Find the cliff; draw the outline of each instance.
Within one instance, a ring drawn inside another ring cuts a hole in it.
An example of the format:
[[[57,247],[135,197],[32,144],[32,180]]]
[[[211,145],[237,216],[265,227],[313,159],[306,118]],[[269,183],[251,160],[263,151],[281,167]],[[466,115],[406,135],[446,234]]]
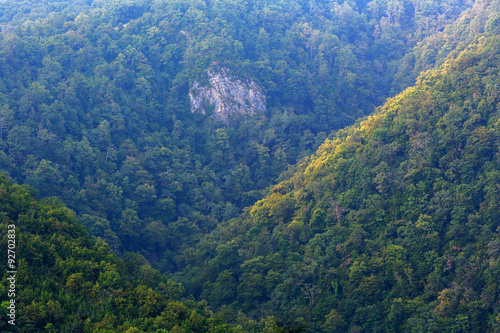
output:
[[[191,112],[200,112],[204,114],[213,109],[212,117],[227,123],[231,117],[265,111],[266,108],[265,103],[266,98],[261,89],[253,80],[248,80],[244,82],[228,75],[228,69],[222,68],[218,73],[213,70],[207,70],[209,81],[209,86],[202,86],[195,80],[189,93],[191,108]]]

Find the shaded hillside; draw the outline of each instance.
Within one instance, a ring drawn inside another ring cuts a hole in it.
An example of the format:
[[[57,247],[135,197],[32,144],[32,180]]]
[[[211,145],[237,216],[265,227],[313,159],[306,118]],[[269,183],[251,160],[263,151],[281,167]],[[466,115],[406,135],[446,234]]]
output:
[[[4,332],[165,332],[260,332],[265,325],[273,325],[272,317],[257,324],[240,315],[239,321],[243,326],[225,323],[221,314],[213,315],[206,303],[190,301],[181,302],[179,297],[183,290],[182,286],[171,281],[146,264],[141,256],[130,255],[124,260],[116,258],[102,240],[91,240],[82,226],[77,223],[72,212],[63,206],[58,200],[36,201],[25,187],[12,184],[0,173],[0,228],[2,232],[0,247],[7,252],[8,231],[15,230],[15,260],[13,270],[17,271],[15,286],[15,296],[9,298],[7,290],[12,288],[6,281],[13,274],[7,273],[7,265],[1,265],[0,272],[3,281],[0,287],[0,329]],[[8,324],[7,309],[11,299],[15,299],[15,326]],[[13,230],[10,225],[15,225]]]
[[[224,304],[257,316],[272,313],[280,319],[306,325],[314,332],[350,331],[355,332],[494,332],[500,330],[500,103],[500,37],[492,34],[479,37],[459,54],[448,59],[439,69],[421,74],[416,86],[390,100],[374,114],[338,132],[334,138],[325,142],[314,156],[304,161],[294,175],[273,188],[265,199],[259,201],[241,217],[219,228],[186,254],[186,271],[177,277],[186,283],[187,289],[215,306]]]

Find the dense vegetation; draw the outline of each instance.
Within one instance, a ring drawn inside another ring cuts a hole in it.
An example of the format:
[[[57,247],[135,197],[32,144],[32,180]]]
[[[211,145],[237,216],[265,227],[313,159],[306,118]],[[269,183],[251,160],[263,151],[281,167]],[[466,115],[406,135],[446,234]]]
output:
[[[11,184],[4,175],[0,175],[0,229],[5,236],[10,225],[15,225],[16,235],[16,326],[8,325],[7,318],[9,300],[4,283],[0,286],[1,316],[0,329],[4,332],[124,332],[132,333],[149,332],[165,333],[212,332],[261,332],[270,328],[277,332],[283,332],[271,316],[258,322],[249,319],[242,313],[228,324],[224,312],[213,314],[206,302],[197,302],[190,300],[180,301],[180,296],[183,291],[182,285],[173,282],[151,267],[141,255],[128,254],[124,260],[116,257],[103,240],[91,240],[83,226],[77,224],[73,213],[54,198],[43,201],[32,199],[33,189]],[[4,282],[9,276],[6,265],[1,265],[0,273]],[[7,238],[2,237],[0,246],[7,250]]]
[[[221,222],[239,215],[243,207],[252,205],[286,168],[314,151],[330,133],[373,111],[375,105],[380,105],[393,87],[391,83],[399,60],[421,39],[441,29],[472,4],[466,1],[349,1],[343,2],[277,1],[114,1],[40,1],[35,3],[11,1],[1,3],[0,70],[0,167],[19,183],[27,183],[39,190],[41,197],[57,196],[74,211],[92,235],[102,237],[116,253],[140,250],[157,268],[172,272],[180,268],[183,260],[178,255],[181,248],[194,246],[199,238]],[[190,113],[188,95],[190,83],[206,79],[206,70],[219,66],[227,68],[236,77],[253,79],[260,84],[268,97],[267,113],[248,118],[233,119],[230,128],[204,115]]]
[[[219,317],[212,317],[205,303],[186,302],[181,304],[178,300],[182,287],[170,281],[149,266],[142,263],[140,256],[131,255],[125,260],[117,259],[102,240],[96,241],[90,240],[84,227],[76,223],[73,213],[56,200],[36,201],[25,187],[10,184],[4,175],[0,175],[0,230],[7,235],[8,225],[15,225],[17,245],[16,252],[17,262],[16,299],[16,326],[9,325],[6,319],[6,308],[10,304],[3,282],[0,289],[2,320],[0,324],[2,331],[12,331],[19,327],[21,332],[139,332],[143,330],[163,332],[167,330],[174,332],[219,332],[234,331]],[[9,276],[6,265],[1,265],[2,282]],[[7,238],[2,237],[0,244],[3,249],[7,249]]]
[[[242,331],[381,332],[500,331],[500,206],[500,79],[500,1],[373,0],[369,1],[112,0],[50,1],[0,1],[0,170],[13,180],[32,187],[13,185],[0,176],[0,226],[16,223],[19,237],[19,322],[26,331],[120,331],[217,332]],[[188,94],[195,81],[207,84],[207,70],[226,69],[234,78],[257,81],[267,96],[267,111],[261,114],[232,118],[228,124],[190,110]],[[419,73],[440,66],[421,75],[416,86],[393,98],[367,118],[345,128],[412,84]],[[172,274],[168,279],[150,266]],[[30,197],[36,192],[46,200],[38,201]]]
[[[438,65],[443,64],[448,55],[452,52],[464,50],[480,33],[495,33],[500,6],[500,2],[496,1],[476,1],[473,7],[469,10],[464,11],[460,17],[454,22],[448,25],[442,30],[433,34],[419,42],[416,47],[399,61],[399,67],[397,72],[394,76],[392,91],[393,93],[403,90],[407,87],[413,85],[415,79],[422,72],[434,68]]]
[[[419,78],[417,86],[390,100],[374,114],[355,125],[339,131],[334,138],[325,142],[314,156],[304,161],[295,175],[275,186],[264,200],[260,200],[241,218],[232,220],[204,239],[189,255],[186,272],[181,276],[190,291],[209,301],[214,306],[226,304],[256,316],[272,313],[283,320],[295,318],[297,324],[307,324],[312,331],[415,332],[495,332],[500,330],[500,126],[500,21],[495,18],[494,35],[479,37],[461,53],[452,55],[439,70],[426,72]]]

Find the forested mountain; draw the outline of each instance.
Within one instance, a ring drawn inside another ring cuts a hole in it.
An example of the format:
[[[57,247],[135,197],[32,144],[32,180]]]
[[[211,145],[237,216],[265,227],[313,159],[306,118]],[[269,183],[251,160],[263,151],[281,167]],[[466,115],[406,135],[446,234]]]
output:
[[[420,75],[416,86],[391,99],[373,114],[354,125],[339,131],[322,145],[314,156],[305,160],[291,178],[273,187],[266,198],[259,201],[241,217],[221,226],[189,253],[186,272],[178,275],[189,291],[208,301],[213,306],[228,305],[257,317],[271,313],[284,321],[295,320],[295,325],[306,325],[311,331],[338,332],[496,332],[500,330],[500,75],[500,25],[496,15],[491,18],[489,33],[478,37],[461,52],[451,55],[440,68]]]
[[[433,34],[419,42],[416,47],[399,61],[399,66],[398,71],[394,76],[392,92],[398,92],[413,84],[415,79],[422,72],[433,68],[437,65],[441,65],[452,51],[458,52],[464,49],[480,34],[485,32],[492,33],[496,28],[498,17],[500,10],[500,3],[497,1],[476,1],[472,8],[463,12],[461,16],[454,22],[448,25],[443,30]]]
[[[7,298],[7,286],[0,284],[1,314],[0,329],[4,332],[159,332],[242,332],[246,331],[261,332],[266,325],[273,325],[272,317],[257,323],[243,317],[239,320],[243,325],[225,323],[221,314],[213,315],[205,302],[178,301],[183,287],[171,281],[150,266],[144,263],[145,259],[138,255],[129,254],[125,260],[116,258],[110,251],[108,245],[101,240],[90,240],[84,228],[75,221],[74,214],[57,200],[37,201],[32,198],[29,190],[19,185],[12,185],[4,175],[0,175],[0,228],[5,236],[9,230],[15,230],[15,267],[16,273],[15,297]],[[15,325],[8,324],[7,310],[11,299],[15,300]],[[7,273],[7,265],[1,265],[0,273],[4,282],[13,274]],[[3,249],[7,249],[7,238],[3,236],[0,243]]]
[[[242,208],[252,205],[289,165],[312,153],[330,133],[373,111],[389,94],[403,88],[392,84],[400,59],[421,39],[441,30],[473,4],[468,1],[347,1],[343,2],[311,1],[176,1],[117,0],[113,1],[1,1],[0,70],[0,168],[17,182],[31,184],[43,197],[57,196],[74,211],[92,235],[104,238],[115,252],[140,251],[160,270],[173,272],[181,268],[183,259],[178,257],[180,249],[194,246],[199,238],[221,222],[240,215]],[[233,82],[255,82],[266,96],[266,110],[251,116],[232,117],[228,124],[210,117],[210,104],[207,114],[191,113],[189,93],[196,84],[207,85],[210,72],[227,72]]]
[[[20,237],[19,321],[27,331],[230,332],[443,332],[500,332],[500,215],[500,108],[500,1],[422,0],[326,1],[160,0],[0,1],[0,171],[22,187],[0,178],[0,221],[3,229],[14,222]],[[170,274],[169,279],[151,267]]]

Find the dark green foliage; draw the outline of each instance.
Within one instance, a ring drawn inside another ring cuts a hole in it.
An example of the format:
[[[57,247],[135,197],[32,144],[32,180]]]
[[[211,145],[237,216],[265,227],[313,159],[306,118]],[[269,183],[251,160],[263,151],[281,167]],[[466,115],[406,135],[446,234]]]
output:
[[[141,255],[130,255],[123,260],[114,256],[102,240],[90,240],[84,228],[77,224],[73,213],[55,199],[40,201],[33,199],[25,188],[9,183],[4,175],[0,175],[0,228],[3,235],[7,235],[8,225],[15,225],[16,235],[16,297],[16,325],[12,326],[7,323],[6,313],[9,299],[4,285],[0,286],[2,306],[0,310],[2,319],[0,324],[3,331],[18,332],[60,332],[67,331],[90,332],[155,332],[161,329],[177,333],[182,326],[182,332],[223,332],[244,331],[236,325],[225,323],[220,316],[212,314],[205,303],[197,303],[190,301],[180,302],[179,297],[183,290],[182,286],[171,281],[150,266]],[[4,282],[9,276],[6,265],[2,265],[1,275]],[[0,245],[7,253],[7,237],[2,237]],[[260,326],[255,323],[251,323],[257,332]]]
[[[77,0],[73,1],[5,1],[0,4],[0,168],[17,182],[32,185],[41,197],[55,196],[75,211],[80,223],[101,241],[90,240],[69,211],[54,199],[36,203],[21,187],[2,182],[6,195],[1,217],[19,224],[23,263],[20,278],[20,320],[27,331],[73,331],[270,332],[401,331],[418,332],[499,331],[498,285],[499,223],[499,95],[499,1],[378,1],[277,1]],[[234,78],[257,81],[267,96],[266,113],[232,118],[227,124],[209,118],[215,107],[207,105],[207,115],[190,113],[188,93],[194,81],[207,84],[207,70],[227,69]],[[443,63],[439,70],[421,75],[417,84],[353,127],[340,130],[410,85],[421,72]],[[183,282],[194,298],[207,300],[217,315],[212,315],[206,302],[179,301],[182,288],[150,267],[147,262]],[[271,188],[267,197],[259,201],[279,176],[283,182]],[[108,247],[126,259],[117,259],[109,253]],[[307,157],[324,143],[314,156]]]
[[[219,304],[224,304],[256,316],[272,313],[277,318],[294,320],[295,325],[308,321],[311,331],[416,332],[494,332],[500,329],[499,312],[500,279],[498,254],[500,234],[500,177],[500,103],[499,86],[500,36],[479,36],[461,52],[448,59],[441,68],[421,74],[416,86],[390,100],[373,115],[340,131],[321,146],[315,155],[301,164],[295,175],[272,188],[269,195],[255,204],[246,214],[217,229],[201,241],[183,273],[177,275],[190,291]],[[225,293],[220,290],[220,281],[227,281]],[[217,245],[217,256],[209,250]],[[198,271],[196,279],[192,278],[191,271]]]
[[[38,189],[42,197],[57,196],[82,219],[93,235],[102,237],[117,252],[140,250],[159,269],[172,272],[182,268],[183,260],[173,260],[171,253],[178,254],[181,246],[192,246],[219,223],[238,216],[243,208],[255,203],[286,168],[314,151],[330,133],[369,113],[388,96],[396,62],[422,38],[440,29],[441,25],[452,21],[471,4],[451,1],[433,2],[416,9],[412,1],[386,2],[313,2],[299,0],[283,2],[117,0],[113,1],[9,1],[0,3],[2,30],[0,39],[0,168],[20,183],[27,183]],[[267,113],[231,119],[229,127],[206,116],[190,112],[188,94],[190,86],[195,80],[207,84],[207,69],[215,70],[224,66],[235,78],[256,80],[267,96]],[[156,233],[166,231],[167,236],[155,237]],[[494,29],[493,18],[488,26]]]

